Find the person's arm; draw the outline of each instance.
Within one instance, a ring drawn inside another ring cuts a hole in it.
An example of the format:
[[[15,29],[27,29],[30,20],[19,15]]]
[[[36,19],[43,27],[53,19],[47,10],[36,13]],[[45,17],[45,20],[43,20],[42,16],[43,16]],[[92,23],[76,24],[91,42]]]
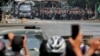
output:
[[[27,40],[25,34],[24,36],[23,47],[24,48],[25,56],[30,56],[29,53],[29,51],[26,45],[28,44],[26,44]]]
[[[74,53],[75,51],[76,56],[83,56],[80,46],[83,41],[83,35],[80,31],[76,37],[77,38],[73,40],[71,36],[69,39],[69,40],[71,44],[73,47]]]
[[[14,34],[12,33],[8,33],[8,39],[9,41],[8,46],[11,47],[11,44],[14,37]]]
[[[79,48],[73,48],[73,49],[76,54],[76,56],[83,56],[82,53],[81,49]]]
[[[97,50],[99,45],[100,45],[100,42],[98,38],[94,38],[89,40],[90,41],[89,44],[90,46],[85,55],[86,56],[92,56],[93,53]]]
[[[69,38],[69,40],[71,44],[73,47],[73,51],[75,52],[76,56],[83,56],[82,53],[80,46],[81,45],[77,42],[79,41],[75,42],[72,38]]]

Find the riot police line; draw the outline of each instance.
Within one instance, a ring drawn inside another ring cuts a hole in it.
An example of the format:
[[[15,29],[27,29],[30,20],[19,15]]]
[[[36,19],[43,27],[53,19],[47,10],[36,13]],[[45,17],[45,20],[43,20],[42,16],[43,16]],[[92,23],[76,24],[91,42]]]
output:
[[[49,9],[44,9],[46,10],[40,10],[38,17],[41,19],[54,20],[52,19],[57,20],[82,20],[80,19],[86,20],[94,18],[95,14],[94,11],[93,11],[90,9],[85,10],[83,9],[71,9],[67,10],[63,9],[57,9],[53,10]]]
[[[31,15],[35,17],[31,19],[38,18],[40,18],[42,20],[82,20],[80,19],[84,20],[93,19],[95,15],[95,12],[89,9],[88,10],[80,9],[72,9],[68,10],[62,9],[54,9],[56,10],[48,9],[42,9],[44,10],[40,9],[40,11],[35,11],[35,13]],[[0,22],[2,19],[2,12],[0,9]],[[29,17],[28,19],[30,19]],[[9,14],[9,13],[8,12],[8,14]],[[17,16],[18,16],[18,15],[17,14]]]

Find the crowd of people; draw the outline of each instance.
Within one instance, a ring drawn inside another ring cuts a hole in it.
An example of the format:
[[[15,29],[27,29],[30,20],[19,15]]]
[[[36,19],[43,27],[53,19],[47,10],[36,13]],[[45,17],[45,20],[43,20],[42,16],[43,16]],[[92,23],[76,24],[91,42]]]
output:
[[[74,20],[87,19],[93,18],[94,14],[94,12],[90,9],[85,9],[87,10],[81,9],[71,9],[73,10],[68,10],[67,12],[67,16],[66,14],[67,19],[73,20],[74,18]]]
[[[34,17],[42,19],[52,20],[53,17],[55,20],[60,20],[58,19],[62,20],[66,19],[64,20],[77,20],[84,19],[82,20],[86,19],[89,19],[94,18],[94,17],[96,13],[90,8],[86,8],[85,10],[85,8],[83,9],[78,7],[68,8],[64,8],[69,5],[63,6],[61,6],[61,2],[55,1],[56,2],[52,1],[42,1],[40,5],[40,1],[39,4],[37,2],[36,7],[37,8],[33,8],[32,11],[34,13],[32,13]],[[13,17],[11,16],[15,17],[16,15],[17,19],[19,17],[17,12],[18,12],[20,11],[15,11],[19,9],[15,7],[18,7],[17,3],[19,2],[17,0],[15,3],[14,1],[14,6],[12,6],[16,8],[12,9],[10,9],[12,10],[6,13],[11,14],[10,16]],[[0,22],[2,20],[1,16],[3,15],[0,15]],[[56,11],[57,9],[57,13]],[[33,17],[32,19],[34,19]],[[45,10],[42,10],[43,9]]]
[[[52,20],[53,17],[55,20],[79,20],[83,19],[84,20],[93,19],[95,15],[94,11],[93,11],[90,9],[83,9],[77,8],[67,9],[63,9],[59,8],[53,9],[47,8],[49,9],[43,9],[45,10],[41,9],[40,12],[40,18],[43,19],[47,19]]]
[[[89,40],[88,45],[86,45],[82,43],[83,41],[83,34],[81,33],[80,32],[74,41],[71,37],[70,37],[67,42],[61,37],[57,36],[54,36],[48,39],[49,40],[44,40],[41,45],[40,50],[40,56],[100,56],[99,54],[100,48],[100,43],[99,38],[96,38]]]
[[[70,9],[65,9],[59,8],[61,9],[57,8],[53,8],[55,9],[50,8],[46,9],[48,8],[44,9],[39,9],[41,10],[37,12],[33,15],[37,18],[39,18],[43,20],[43,19],[52,20],[52,19],[57,20],[79,20],[84,19],[82,20],[94,19],[95,17],[95,12],[89,8],[87,9],[74,8]],[[0,20],[1,22],[2,18],[4,19],[6,17],[3,18],[2,13],[0,13]],[[38,13],[38,15],[34,15],[37,14]],[[1,11],[0,10],[0,12],[1,12]]]
[[[98,37],[93,38],[89,40],[88,41],[88,45],[84,44],[83,40],[83,36],[82,32],[79,32],[75,39],[74,39],[71,37],[69,37],[69,39],[67,41],[63,38],[59,36],[54,36],[50,38],[46,39],[48,40],[43,40],[40,46],[39,51],[40,52],[39,56],[100,56],[99,54],[100,52],[100,38]],[[19,36],[17,36],[13,33],[8,33],[8,37],[9,41],[8,46],[9,47],[11,48],[6,48],[5,44],[2,40],[1,38],[0,41],[0,55],[5,56],[7,55],[5,55],[6,49],[8,50],[12,50],[13,53],[7,56],[22,56],[20,52],[23,47],[25,55],[26,56],[30,56],[29,51],[27,47],[26,40],[27,42],[27,37],[25,35]]]

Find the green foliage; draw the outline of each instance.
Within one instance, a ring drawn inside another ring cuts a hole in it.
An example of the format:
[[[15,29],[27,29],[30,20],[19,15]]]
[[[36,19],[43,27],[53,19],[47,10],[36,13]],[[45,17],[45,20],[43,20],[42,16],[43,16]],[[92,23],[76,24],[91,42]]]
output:
[[[100,12],[100,5],[99,5],[97,11],[98,9],[99,14]]]
[[[68,4],[73,7],[79,7],[84,8],[86,3],[84,0],[68,0]]]
[[[100,4],[100,0],[68,0],[68,4],[73,7],[78,7],[85,8],[86,5],[90,8],[94,9],[96,4]]]
[[[0,0],[1,3],[3,0]]]

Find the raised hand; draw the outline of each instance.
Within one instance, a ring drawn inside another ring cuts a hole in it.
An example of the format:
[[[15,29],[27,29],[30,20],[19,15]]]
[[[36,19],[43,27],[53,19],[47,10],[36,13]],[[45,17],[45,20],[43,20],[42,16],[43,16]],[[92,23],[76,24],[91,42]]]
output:
[[[100,41],[99,40],[100,38],[93,38],[91,39],[90,39],[88,43],[89,43],[89,48],[85,55],[86,56],[92,56],[93,53],[95,53],[95,51],[100,50]]]
[[[80,31],[76,37],[77,38],[73,40],[70,36],[69,41],[73,47],[73,49],[76,54],[76,56],[83,56],[82,53],[80,46],[83,41],[83,35]]]

